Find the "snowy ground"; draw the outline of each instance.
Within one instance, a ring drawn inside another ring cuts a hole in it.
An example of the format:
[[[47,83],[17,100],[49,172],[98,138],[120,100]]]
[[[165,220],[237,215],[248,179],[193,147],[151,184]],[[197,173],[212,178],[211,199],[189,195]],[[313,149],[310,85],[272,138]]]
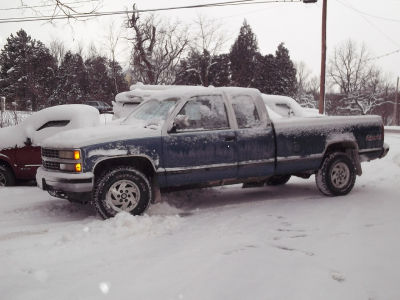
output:
[[[122,213],[113,219],[102,222],[91,209],[53,198],[34,187],[4,188],[0,190],[0,299],[227,299],[400,299],[400,201],[398,189],[400,181],[400,135],[386,134],[386,140],[392,148],[385,159],[363,164],[364,175],[358,178],[354,189],[349,196],[332,198],[323,197],[315,188],[314,177],[308,180],[292,179],[285,187],[242,189],[238,186],[175,193],[164,196],[165,202],[153,206],[145,216],[135,217]]]

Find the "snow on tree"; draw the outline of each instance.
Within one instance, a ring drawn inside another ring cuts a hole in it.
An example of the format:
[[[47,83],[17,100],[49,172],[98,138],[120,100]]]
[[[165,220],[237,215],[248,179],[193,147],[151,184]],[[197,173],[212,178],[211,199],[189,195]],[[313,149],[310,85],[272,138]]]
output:
[[[88,79],[87,74],[83,60],[80,54],[74,54],[69,50],[65,55],[63,60],[57,73],[56,78],[57,86],[53,93],[49,99],[49,104],[54,105],[64,104],[83,103],[86,99],[86,95],[88,87]]]
[[[113,82],[111,77],[109,77],[108,70],[108,62],[106,58],[101,56],[93,56],[88,58],[85,62],[88,83],[86,99],[89,100],[96,100],[100,101],[109,102],[109,104],[114,97],[113,90]]]
[[[21,29],[15,35],[11,35],[0,54],[0,84],[2,92],[2,96],[5,96],[8,102],[17,102],[17,108],[22,110],[31,109],[35,111],[44,106],[45,99],[49,96],[53,88],[55,73],[57,68],[56,63],[49,50],[42,42],[32,39],[25,31]]]
[[[219,55],[211,56],[207,50],[204,50],[202,54],[195,51],[191,52],[187,58],[182,60],[181,61],[178,67],[175,84],[192,85],[198,85],[207,86],[211,85],[216,86],[226,86],[230,84],[230,63],[228,55]]]
[[[256,37],[247,21],[245,19],[241,28],[240,27],[240,32],[237,38],[232,46],[229,54],[231,63],[232,79],[233,85],[244,87],[249,87],[253,86],[254,81],[255,77],[256,58],[258,51],[258,45]]]
[[[338,87],[342,96],[333,106],[334,110],[341,114],[372,114],[375,109],[391,101],[383,95],[387,93],[387,87],[379,69],[373,65],[366,48],[363,44],[360,48],[353,40],[348,40],[335,48],[332,56],[329,61],[328,74],[332,87]]]
[[[289,55],[289,50],[285,47],[283,43],[281,43],[276,51],[275,55],[276,77],[276,82],[274,88],[274,93],[282,95],[286,95],[293,96],[296,92],[296,70],[292,61]]]

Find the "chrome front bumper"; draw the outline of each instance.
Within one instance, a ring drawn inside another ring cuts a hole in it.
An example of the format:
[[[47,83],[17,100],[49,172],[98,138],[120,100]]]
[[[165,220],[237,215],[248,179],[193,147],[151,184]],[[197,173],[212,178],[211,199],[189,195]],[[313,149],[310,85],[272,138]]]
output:
[[[41,166],[37,171],[36,176],[36,180],[39,187],[44,190],[49,191],[57,191],[68,192],[81,193],[88,192],[92,191],[93,187],[93,173],[85,173],[73,174],[55,171],[50,171],[46,170]]]

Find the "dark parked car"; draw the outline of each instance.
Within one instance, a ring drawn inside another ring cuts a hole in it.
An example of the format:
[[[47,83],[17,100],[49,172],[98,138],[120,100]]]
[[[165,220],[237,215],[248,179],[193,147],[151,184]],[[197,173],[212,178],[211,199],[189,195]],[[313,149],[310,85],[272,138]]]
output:
[[[102,101],[87,101],[86,104],[96,108],[100,113],[111,113],[112,111],[112,107],[106,103]]]
[[[0,186],[9,186],[14,185],[16,180],[31,180],[35,179],[37,168],[42,165],[41,152],[41,144],[44,139],[65,130],[97,125],[99,124],[99,114],[97,110],[88,105],[64,105],[47,108],[33,114],[27,118],[19,125],[0,129]]]
[[[153,98],[143,103],[127,117],[121,125],[109,126],[105,129],[96,128],[65,132],[47,139],[43,147],[43,167],[39,168],[36,177],[39,186],[53,195],[73,201],[91,201],[102,217],[109,218],[122,211],[140,215],[162,190],[241,183],[252,185],[284,185],[292,175],[307,178],[315,174],[317,186],[322,193],[329,196],[344,195],[352,191],[357,175],[361,175],[361,162],[384,157],[390,148],[384,143],[383,120],[378,116],[294,118],[271,121],[259,90],[244,88],[225,88],[179,87],[151,94]]]

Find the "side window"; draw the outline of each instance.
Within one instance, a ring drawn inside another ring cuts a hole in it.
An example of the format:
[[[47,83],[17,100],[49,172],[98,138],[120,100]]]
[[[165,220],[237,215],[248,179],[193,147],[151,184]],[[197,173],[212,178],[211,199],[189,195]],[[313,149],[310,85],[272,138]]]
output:
[[[247,128],[260,126],[261,124],[260,118],[255,104],[253,98],[248,95],[236,95],[232,97],[231,101],[236,117],[239,128]]]
[[[69,124],[71,122],[68,120],[61,120],[57,121],[50,121],[46,123],[37,129],[36,131],[39,131],[46,128],[53,127],[63,127]]]
[[[187,119],[176,131],[199,130],[212,130],[225,129],[229,128],[229,124],[227,116],[226,109],[222,96],[218,95],[211,95],[207,96],[196,96],[191,98],[184,106],[181,110],[178,115],[182,115],[187,117]]]

